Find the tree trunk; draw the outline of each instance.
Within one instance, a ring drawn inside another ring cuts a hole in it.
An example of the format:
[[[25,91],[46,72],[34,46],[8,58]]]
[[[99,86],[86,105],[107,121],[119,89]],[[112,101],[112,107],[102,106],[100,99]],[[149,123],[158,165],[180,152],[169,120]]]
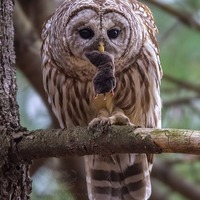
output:
[[[17,132],[23,130],[20,125],[19,118],[18,106],[16,100],[16,75],[14,67],[15,59],[14,49],[13,44],[14,36],[12,16],[13,14],[13,0],[1,0],[0,3],[0,131],[0,141],[4,143],[4,147],[0,146],[0,200],[25,200],[30,199],[29,196],[31,189],[31,182],[28,174],[29,170],[29,165],[30,161],[26,161],[21,159],[17,157],[16,146],[18,141],[14,139]]]

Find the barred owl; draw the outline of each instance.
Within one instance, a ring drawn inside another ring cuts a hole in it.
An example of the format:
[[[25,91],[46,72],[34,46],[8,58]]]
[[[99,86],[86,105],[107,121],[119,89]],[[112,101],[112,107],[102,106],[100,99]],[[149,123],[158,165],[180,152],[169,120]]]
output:
[[[59,7],[47,22],[43,30],[42,36],[43,40],[42,51],[42,68],[44,87],[47,93],[54,112],[59,121],[61,127],[88,126],[104,122],[112,124],[133,124],[143,127],[160,127],[161,116],[160,82],[162,75],[162,71],[159,58],[159,52],[155,36],[157,32],[157,29],[150,11],[146,6],[136,0],[67,0]],[[151,161],[152,156],[144,154],[115,154],[108,157],[104,157],[100,155],[85,156],[86,179],[88,191],[89,200],[100,200],[105,199],[120,200],[124,199],[144,200],[148,199],[151,193],[150,172]],[[97,50],[103,42],[105,51],[114,58],[116,85],[114,91],[114,95],[106,94],[106,100],[102,94],[95,100],[92,82],[96,72],[96,67],[90,62],[86,56],[87,53]]]

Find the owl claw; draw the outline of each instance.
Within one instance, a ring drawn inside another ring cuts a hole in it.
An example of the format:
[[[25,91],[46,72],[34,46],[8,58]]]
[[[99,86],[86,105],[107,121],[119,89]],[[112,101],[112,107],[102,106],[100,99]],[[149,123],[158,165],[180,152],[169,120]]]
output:
[[[102,117],[100,118],[95,118],[88,124],[88,128],[89,130],[98,129],[96,128],[107,126],[107,125],[110,126],[111,124],[110,118]]]
[[[114,91],[113,90],[110,92],[113,97],[114,95]]]
[[[96,100],[98,98],[98,94],[95,94],[94,99]]]
[[[104,99],[102,100],[106,101],[107,97],[106,99],[106,93],[102,94],[104,95]],[[99,94],[95,94],[94,99],[96,100],[97,99]]]
[[[135,125],[134,124],[130,122],[130,120],[127,116],[119,114],[115,114],[117,115],[114,115],[110,117],[109,118],[112,125],[129,125],[135,127]]]
[[[141,126],[138,126],[132,123],[131,123],[130,119],[126,116],[120,115],[115,115],[110,117],[109,116],[111,125],[126,125],[130,126],[135,130],[137,128],[141,128]]]

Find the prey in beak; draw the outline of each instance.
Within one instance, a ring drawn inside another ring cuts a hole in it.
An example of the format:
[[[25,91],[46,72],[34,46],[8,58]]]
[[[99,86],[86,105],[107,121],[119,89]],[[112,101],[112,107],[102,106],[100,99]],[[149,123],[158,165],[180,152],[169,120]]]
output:
[[[99,94],[103,94],[104,96],[104,100],[106,100],[106,93],[111,93],[112,97],[114,94],[114,90],[116,86],[115,69],[113,56],[109,53],[105,51],[105,47],[104,42],[99,42],[98,51],[94,51],[87,53],[86,52],[86,56],[91,63],[97,68],[97,71],[93,79],[93,86],[95,95],[95,99],[97,98]]]

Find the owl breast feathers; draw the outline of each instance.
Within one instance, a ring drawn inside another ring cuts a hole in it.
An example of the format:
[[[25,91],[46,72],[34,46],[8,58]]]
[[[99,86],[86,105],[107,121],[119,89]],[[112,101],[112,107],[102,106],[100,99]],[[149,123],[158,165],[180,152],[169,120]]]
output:
[[[161,115],[160,82],[162,75],[162,71],[159,58],[159,52],[156,39],[157,29],[152,15],[149,9],[141,3],[135,0],[67,0],[59,7],[47,22],[43,30],[42,37],[43,41],[42,50],[42,68],[44,87],[47,94],[53,110],[62,128],[67,127],[94,125],[94,123],[101,123],[103,121],[110,124],[120,124],[122,125],[133,124],[144,127],[160,127]],[[144,154],[115,154],[105,158],[104,156],[100,155],[85,156],[86,179],[89,199],[94,200],[110,199],[115,200],[144,200],[148,199],[151,193],[150,175],[151,157]],[[104,97],[94,100],[95,93],[105,93],[107,98],[104,101]],[[114,95],[107,94],[111,91],[115,91]],[[102,60],[101,55],[107,55]],[[105,52],[98,52],[98,48]],[[98,57],[92,53],[97,52]]]

